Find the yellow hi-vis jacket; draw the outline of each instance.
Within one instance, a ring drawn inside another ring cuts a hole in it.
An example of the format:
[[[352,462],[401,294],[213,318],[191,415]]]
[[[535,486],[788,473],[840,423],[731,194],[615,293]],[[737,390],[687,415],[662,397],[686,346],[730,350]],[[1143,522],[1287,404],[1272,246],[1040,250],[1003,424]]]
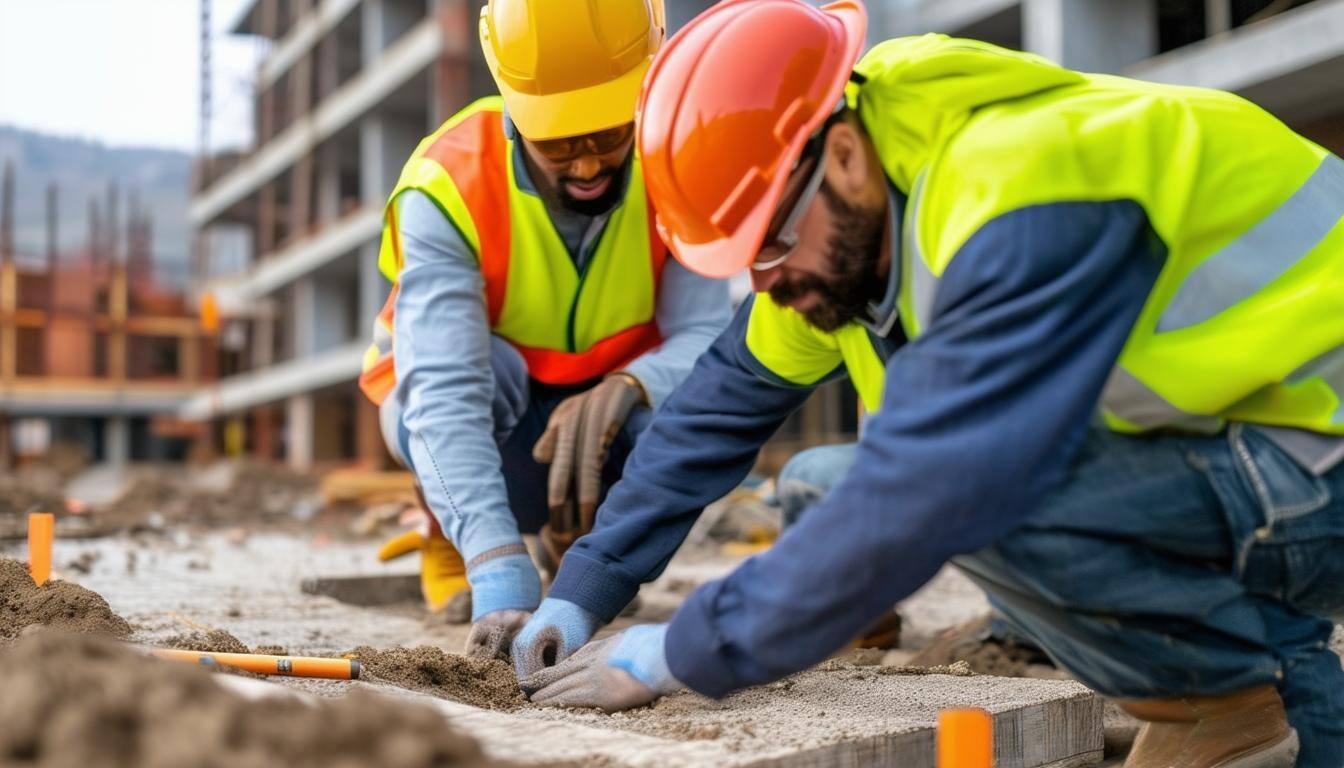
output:
[[[972,41],[929,35],[888,41],[874,48],[855,67],[862,84],[851,84],[848,98],[859,114],[892,184],[907,195],[900,263],[900,318],[907,337],[918,338],[929,321],[941,278],[963,244],[994,218],[1026,207],[1059,202],[1131,200],[1143,207],[1167,259],[1105,387],[1100,405],[1108,427],[1126,433],[1168,428],[1206,432],[1232,420],[1344,436],[1344,161],[1296,134],[1262,109],[1230,93],[1068,71],[1033,55]],[[884,367],[864,328],[856,323],[830,335],[810,327],[799,315],[760,296],[754,304],[746,344],[759,361],[787,382],[812,385],[843,361],[867,409],[875,412],[883,399]]]

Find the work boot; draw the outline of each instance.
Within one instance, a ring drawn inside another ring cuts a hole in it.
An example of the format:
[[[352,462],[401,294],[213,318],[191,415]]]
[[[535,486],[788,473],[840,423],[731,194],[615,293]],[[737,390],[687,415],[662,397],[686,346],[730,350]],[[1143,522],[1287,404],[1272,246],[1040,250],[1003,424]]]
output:
[[[427,527],[410,530],[386,542],[379,551],[378,556],[381,561],[386,562],[418,550],[421,556],[421,570],[420,579],[422,595],[429,611],[446,623],[457,624],[470,622],[472,609],[471,594],[463,558],[446,536],[431,515],[426,511]]]
[[[1298,743],[1296,732],[1289,726],[1282,700],[1273,685],[1263,685],[1225,696],[1156,700],[1117,700],[1117,705],[1144,723],[1123,768],[1292,768],[1296,762]]]
[[[899,647],[902,627],[902,617],[893,610],[884,614],[876,621],[859,637],[853,643],[854,647],[864,649],[891,649]]]

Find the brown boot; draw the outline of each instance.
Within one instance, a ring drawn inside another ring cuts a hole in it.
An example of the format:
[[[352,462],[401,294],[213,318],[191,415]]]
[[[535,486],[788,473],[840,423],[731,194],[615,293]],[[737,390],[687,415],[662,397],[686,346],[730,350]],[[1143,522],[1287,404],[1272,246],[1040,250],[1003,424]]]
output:
[[[1224,696],[1158,700],[1118,700],[1116,704],[1144,723],[1123,768],[1293,768],[1299,747],[1296,733],[1288,724],[1282,700],[1273,685],[1264,685]]]

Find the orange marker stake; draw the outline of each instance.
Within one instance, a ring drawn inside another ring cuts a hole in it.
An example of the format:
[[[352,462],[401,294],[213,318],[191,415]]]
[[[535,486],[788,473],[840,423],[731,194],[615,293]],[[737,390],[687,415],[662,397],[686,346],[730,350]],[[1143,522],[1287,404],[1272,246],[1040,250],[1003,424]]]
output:
[[[360,662],[355,660],[324,658],[280,656],[258,654],[216,653],[156,648],[150,650],[153,655],[161,658],[206,666],[220,665],[233,667],[258,674],[316,678],[353,680],[360,677]]]
[[[43,586],[50,578],[52,567],[52,553],[54,534],[54,515],[50,513],[30,513],[28,517],[28,547],[30,574],[37,586]]]
[[[992,741],[992,719],[988,713],[979,709],[944,710],[939,716],[937,760],[937,768],[991,768],[993,756]]]

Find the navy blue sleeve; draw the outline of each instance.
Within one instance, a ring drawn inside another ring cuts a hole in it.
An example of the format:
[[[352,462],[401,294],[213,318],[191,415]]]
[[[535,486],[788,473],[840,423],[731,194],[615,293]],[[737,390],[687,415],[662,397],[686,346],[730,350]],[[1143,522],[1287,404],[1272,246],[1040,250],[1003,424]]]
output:
[[[652,423],[639,438],[618,482],[599,509],[594,530],[577,541],[568,551],[548,595],[575,603],[608,622],[628,604],[642,583],[658,577],[706,505],[724,496],[747,476],[763,444],[816,387],[795,386],[771,376],[745,347],[746,328],[752,305],[750,298],[739,310],[730,324],[695,364],[690,374],[657,412]]]
[[[859,442],[855,469],[768,551],[743,563],[735,572],[694,592],[671,620],[665,647],[671,673],[694,690],[712,696],[777,679],[812,665],[847,644],[882,613],[925,583],[950,557],[977,550],[1014,528],[1045,493],[1061,482],[1093,414],[1103,385],[1159,272],[1164,251],[1138,204],[1121,202],[1040,205],[1004,215],[977,231],[952,261],[939,283],[928,331],[894,355],[888,365],[882,409],[871,417]]]

